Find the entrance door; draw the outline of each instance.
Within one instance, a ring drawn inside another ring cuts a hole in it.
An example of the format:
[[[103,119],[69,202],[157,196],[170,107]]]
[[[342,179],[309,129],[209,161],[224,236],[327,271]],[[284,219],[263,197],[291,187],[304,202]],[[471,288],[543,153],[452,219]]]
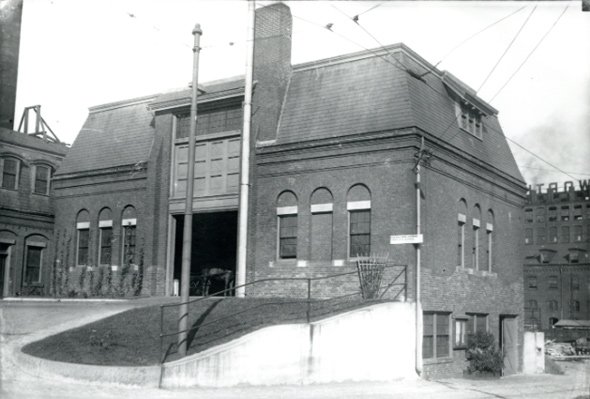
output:
[[[4,286],[8,284],[8,275],[7,277],[9,267],[8,266],[8,252],[9,246],[5,244],[0,244],[0,298],[5,297],[3,296],[8,295],[7,291],[7,287]]]
[[[500,324],[501,348],[504,358],[504,364],[503,375],[510,375],[518,372],[518,350],[517,321],[516,317],[508,316],[500,316]]]

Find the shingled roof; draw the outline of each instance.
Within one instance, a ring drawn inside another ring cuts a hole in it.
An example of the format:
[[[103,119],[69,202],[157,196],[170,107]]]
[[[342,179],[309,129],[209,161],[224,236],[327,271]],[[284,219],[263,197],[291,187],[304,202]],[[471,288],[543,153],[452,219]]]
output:
[[[151,123],[153,117],[151,112],[147,109],[147,104],[153,100],[154,96],[140,98],[91,108],[88,118],[82,128],[65,159],[55,175],[62,175],[110,168],[127,165],[131,165],[147,161],[154,137],[154,130]]]
[[[384,49],[365,51],[299,65],[294,67],[284,104],[275,144],[283,144],[373,132],[386,131],[415,126],[434,136],[447,141],[458,149],[513,177],[524,181],[500,127],[494,108],[477,97],[472,89],[451,75],[439,71],[406,46],[402,44],[394,44]],[[446,129],[455,117],[455,103],[443,81],[444,76],[451,78],[454,90],[464,90],[464,96],[483,110],[486,115],[484,122],[484,135],[483,141],[460,129],[456,124]],[[415,76],[402,70],[404,64],[417,72]],[[416,77],[428,70],[431,72],[421,80]],[[400,62],[394,61],[391,54],[396,54]]]

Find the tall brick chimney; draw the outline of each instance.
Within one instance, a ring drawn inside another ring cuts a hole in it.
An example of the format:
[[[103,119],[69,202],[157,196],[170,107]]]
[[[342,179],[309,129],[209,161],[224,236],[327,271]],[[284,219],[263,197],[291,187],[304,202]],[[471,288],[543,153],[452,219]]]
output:
[[[5,0],[0,8],[0,116],[0,126],[13,130],[15,110],[20,39],[23,0]]]
[[[256,84],[252,101],[253,108],[252,133],[257,141],[266,141],[275,139],[282,104],[291,73],[291,51],[292,17],[289,7],[282,3],[276,3],[257,10],[255,15],[253,78]]]

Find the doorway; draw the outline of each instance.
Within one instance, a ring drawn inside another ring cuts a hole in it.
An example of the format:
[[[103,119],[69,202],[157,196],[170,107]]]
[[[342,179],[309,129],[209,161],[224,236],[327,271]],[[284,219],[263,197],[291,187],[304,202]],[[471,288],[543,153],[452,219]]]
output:
[[[9,281],[8,274],[9,269],[8,262],[8,258],[10,246],[6,244],[0,243],[0,299],[8,295],[8,279]]]
[[[190,296],[202,295],[204,291],[204,282],[203,277],[212,269],[228,270],[234,276],[237,252],[237,238],[238,216],[237,210],[220,212],[197,213],[193,215],[191,259],[191,269]],[[180,282],[182,266],[182,253],[184,222],[184,215],[175,215],[174,266],[173,278]],[[207,278],[209,293],[225,290],[226,283],[223,278]]]
[[[500,348],[503,354],[504,360],[504,364],[503,375],[517,374],[519,368],[518,355],[518,331],[517,318],[513,316],[500,315],[500,329],[499,336]]]

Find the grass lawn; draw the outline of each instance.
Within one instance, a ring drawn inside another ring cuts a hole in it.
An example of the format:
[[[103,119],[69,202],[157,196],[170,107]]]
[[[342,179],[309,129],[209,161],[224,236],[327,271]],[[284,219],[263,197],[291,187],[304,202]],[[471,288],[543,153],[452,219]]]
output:
[[[56,361],[100,365],[123,366],[141,366],[159,364],[163,354],[160,348],[160,306],[132,309],[87,325],[52,336],[24,347],[23,351],[28,354]],[[208,298],[189,305],[189,325],[194,328],[189,335],[189,353],[192,354],[228,341],[265,326],[280,324],[304,322],[306,318],[307,303],[303,300],[267,298],[229,298]],[[375,303],[354,299],[341,299],[311,303],[311,320],[316,320],[330,315]],[[178,307],[166,308],[164,320],[165,332],[174,332],[178,318]],[[166,338],[165,346],[170,343],[176,341],[175,337]],[[170,355],[166,361],[174,360],[176,355]]]

